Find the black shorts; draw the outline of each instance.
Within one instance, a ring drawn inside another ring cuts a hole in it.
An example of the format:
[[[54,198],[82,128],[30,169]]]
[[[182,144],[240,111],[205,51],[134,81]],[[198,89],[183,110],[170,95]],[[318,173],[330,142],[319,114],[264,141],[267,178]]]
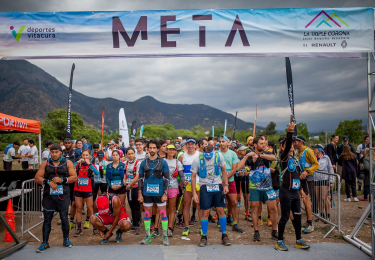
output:
[[[121,195],[126,194],[126,186],[121,187],[120,189],[116,190],[114,190],[110,187],[109,186],[108,193],[116,194],[117,195]]]
[[[223,194],[223,188],[221,184],[217,184],[219,185],[219,191],[212,192],[208,192],[207,190],[207,186],[206,185],[202,185],[200,189],[200,209],[203,210],[207,210],[211,208],[212,207],[217,207],[215,208],[222,207],[226,207],[226,200],[224,195]]]
[[[245,193],[249,194],[249,189],[248,191],[249,184],[249,180],[248,178],[244,179],[244,177],[242,178],[238,176],[235,176],[235,180],[236,186],[237,194],[240,194],[241,189],[242,191],[242,193],[247,194]]]
[[[143,196],[144,202],[143,200],[143,205],[146,207],[151,206],[147,204],[156,204],[158,206],[162,206],[166,205],[166,202],[162,202],[161,198],[163,197],[161,196]]]
[[[70,199],[69,194],[64,194],[59,196],[55,195],[51,195],[47,194],[44,193],[43,195],[42,206],[44,210],[51,211],[62,211],[68,209],[69,209],[70,201]]]
[[[78,191],[74,191],[74,196],[77,197],[84,198],[82,199],[88,198],[93,196],[92,192],[86,192]]]
[[[306,196],[307,195],[309,194],[309,188],[307,182],[307,180],[305,179],[303,180],[301,180],[301,186]]]

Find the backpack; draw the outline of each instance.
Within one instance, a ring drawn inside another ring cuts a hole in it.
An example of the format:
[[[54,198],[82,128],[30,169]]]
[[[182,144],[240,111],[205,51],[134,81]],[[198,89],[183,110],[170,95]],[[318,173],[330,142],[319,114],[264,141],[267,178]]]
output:
[[[13,144],[10,144],[6,146],[4,150],[4,154],[6,155],[8,151],[12,146],[13,148]]]

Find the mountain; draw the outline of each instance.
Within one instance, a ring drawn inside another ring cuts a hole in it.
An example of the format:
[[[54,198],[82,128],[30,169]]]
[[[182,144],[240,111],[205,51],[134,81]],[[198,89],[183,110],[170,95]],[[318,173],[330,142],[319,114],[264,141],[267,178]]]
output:
[[[176,129],[191,129],[197,125],[202,125],[207,131],[213,126],[223,126],[226,118],[228,121],[228,127],[233,126],[235,117],[231,114],[222,111],[203,104],[168,104],[159,101],[150,96],[143,97],[133,102],[122,101],[112,98],[108,98],[102,99],[89,97],[74,90],[74,85],[73,83],[72,106],[72,111],[80,114],[86,123],[95,127],[99,128],[101,124],[101,111],[104,106],[105,110],[105,119],[106,131],[116,131],[118,128],[118,114],[120,108],[124,108],[129,125],[134,120],[138,121],[138,126],[142,125],[153,124],[161,125],[167,123],[173,124]],[[58,108],[67,109],[68,87],[63,84],[40,68],[26,61],[8,61],[2,60],[0,63],[0,111],[7,114],[19,117],[43,121],[46,119],[47,112]],[[237,119],[237,130],[243,130],[252,128],[254,124]]]

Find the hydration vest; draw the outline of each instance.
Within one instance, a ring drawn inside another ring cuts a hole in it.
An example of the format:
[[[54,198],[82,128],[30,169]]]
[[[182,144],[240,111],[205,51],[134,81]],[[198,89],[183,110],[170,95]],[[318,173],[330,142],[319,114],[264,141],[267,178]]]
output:
[[[158,157],[154,162],[154,168],[150,168],[151,166],[151,161],[148,157],[145,161],[144,168],[144,174],[145,176],[143,190],[143,195],[148,196],[155,196],[159,197],[163,195],[164,193],[164,180],[163,176],[162,169],[163,158]]]
[[[93,171],[91,170],[89,165],[85,165],[79,164],[76,171],[77,171],[77,183],[76,181],[74,190],[85,192],[92,192],[92,190],[91,179],[93,175]]]
[[[199,176],[201,178],[206,178],[207,174],[207,166],[205,160],[202,153],[201,155],[200,153],[199,160],[200,161]],[[215,158],[213,168],[214,166],[214,174],[217,176],[221,175],[220,174],[220,155],[217,153],[219,152],[215,152]]]
[[[286,168],[282,171],[281,170],[281,163],[279,162],[279,170],[280,174],[279,176],[280,182],[283,182],[283,177],[285,173],[287,170],[291,173],[295,172],[296,170],[299,175],[300,175],[301,170],[300,169],[300,164],[299,159],[293,156],[288,155],[288,163]],[[279,161],[279,159],[277,160]]]
[[[111,180],[114,178],[112,177],[118,176],[118,174],[116,174],[114,175],[113,163],[109,164],[109,167],[107,172],[106,173],[109,180]],[[121,162],[119,162],[118,171],[119,171],[119,176],[121,177],[121,181],[124,177],[124,164]]]
[[[118,196],[115,194],[106,193],[106,194],[101,195],[107,197],[107,198],[109,202],[109,211],[108,215],[113,215],[114,217],[113,203],[113,199]],[[120,208],[121,206],[120,213],[126,212],[126,210],[122,203],[121,199],[119,199],[120,203]]]
[[[305,168],[309,168],[313,165],[309,163],[306,160],[306,154],[308,149],[309,149],[311,148],[306,148],[301,154],[301,155],[299,160],[300,168],[303,172]]]
[[[60,162],[58,166],[54,166],[52,163],[52,159],[50,157],[46,164],[45,170],[44,179],[47,179],[51,181],[54,177],[64,178],[65,177],[69,177],[69,174],[67,166],[67,159],[63,158]],[[69,193],[69,188],[68,184],[64,183],[66,184],[62,184],[64,193]],[[45,184],[44,188],[44,192],[45,194],[49,194],[50,190],[50,186]]]

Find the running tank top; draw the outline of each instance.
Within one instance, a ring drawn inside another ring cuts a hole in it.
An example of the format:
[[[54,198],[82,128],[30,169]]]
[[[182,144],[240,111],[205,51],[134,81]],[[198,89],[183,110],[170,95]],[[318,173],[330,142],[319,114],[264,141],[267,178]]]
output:
[[[186,179],[190,184],[191,182],[191,167],[194,160],[198,157],[199,157],[199,151],[196,151],[195,154],[191,155],[190,155],[186,152],[184,153],[182,162],[184,170],[184,174]],[[196,179],[196,183],[199,184],[199,177],[197,174]]]

